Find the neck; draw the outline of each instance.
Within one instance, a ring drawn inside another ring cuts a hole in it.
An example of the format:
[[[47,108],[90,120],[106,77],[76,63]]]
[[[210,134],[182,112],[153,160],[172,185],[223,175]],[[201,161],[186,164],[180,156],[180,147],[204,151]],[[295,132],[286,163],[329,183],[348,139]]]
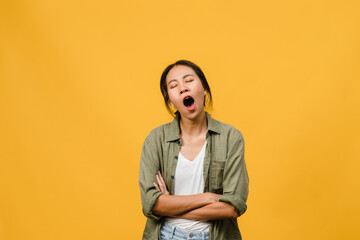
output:
[[[180,122],[181,136],[186,136],[193,137],[198,136],[206,132],[207,130],[207,120],[206,116],[205,111],[201,111],[203,112],[196,117],[192,119],[184,118],[186,117],[181,117]]]

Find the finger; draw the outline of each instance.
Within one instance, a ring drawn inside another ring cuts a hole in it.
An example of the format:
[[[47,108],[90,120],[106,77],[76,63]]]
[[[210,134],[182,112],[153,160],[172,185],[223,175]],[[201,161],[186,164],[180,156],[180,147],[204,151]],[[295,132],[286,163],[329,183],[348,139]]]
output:
[[[161,183],[163,186],[164,193],[168,192],[165,182],[162,176],[160,170],[159,172],[159,178],[161,182]]]
[[[160,180],[161,180],[164,187],[165,194],[167,192],[168,192],[165,181],[164,180],[160,174]]]
[[[154,187],[155,185],[156,190],[160,191],[160,190],[156,183],[154,182],[153,181]]]
[[[161,180],[164,182],[163,179],[161,172],[159,170],[159,174],[158,174]]]
[[[163,187],[158,175],[156,175],[156,178],[160,189],[163,193]]]
[[[160,171],[159,172],[159,177],[161,181],[164,185],[165,187],[166,185],[164,181]]]
[[[160,180],[160,176],[159,178],[158,176],[159,186],[161,190],[161,191],[165,193],[166,191],[166,187],[164,183]]]
[[[159,184],[159,186],[161,190],[161,191],[165,193],[167,190],[166,191],[166,186],[164,182],[165,181],[162,181],[161,177],[157,175],[157,179]]]

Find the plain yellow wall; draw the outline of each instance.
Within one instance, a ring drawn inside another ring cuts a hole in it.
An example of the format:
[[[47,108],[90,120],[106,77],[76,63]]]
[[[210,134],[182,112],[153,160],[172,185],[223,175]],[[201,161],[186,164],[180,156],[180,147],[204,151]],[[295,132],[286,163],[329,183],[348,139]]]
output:
[[[90,240],[141,239],[146,218],[142,215],[138,182],[138,171],[142,142],[152,128],[173,120],[165,109],[159,87],[160,74],[167,65],[179,59],[188,59],[198,64],[207,76],[214,98],[214,108],[210,112],[214,118],[233,125],[243,133],[245,140],[245,157],[250,179],[250,190],[247,212],[237,220],[244,240],[273,239],[283,240],[324,239],[359,239],[360,191],[359,185],[360,151],[360,97],[360,8],[359,1],[316,1],[310,0],[282,1],[63,1],[8,1],[0,2],[0,240]]]

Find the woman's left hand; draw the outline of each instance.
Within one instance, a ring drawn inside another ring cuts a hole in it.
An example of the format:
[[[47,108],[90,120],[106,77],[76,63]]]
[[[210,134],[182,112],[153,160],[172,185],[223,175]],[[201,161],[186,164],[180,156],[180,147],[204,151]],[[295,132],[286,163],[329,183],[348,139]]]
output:
[[[167,189],[166,186],[165,182],[164,181],[160,172],[160,170],[156,176],[157,181],[159,185],[157,185],[154,181],[153,183],[156,189],[162,192],[166,195],[170,195],[170,194]]]

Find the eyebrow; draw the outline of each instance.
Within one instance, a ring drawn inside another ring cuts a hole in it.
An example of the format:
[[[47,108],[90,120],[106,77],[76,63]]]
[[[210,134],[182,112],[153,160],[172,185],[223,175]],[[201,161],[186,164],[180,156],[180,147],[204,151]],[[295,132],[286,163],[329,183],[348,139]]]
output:
[[[187,74],[182,77],[184,79],[189,76],[195,76],[191,74]],[[176,81],[176,79],[173,79],[169,81],[168,84],[169,85],[172,81]]]

